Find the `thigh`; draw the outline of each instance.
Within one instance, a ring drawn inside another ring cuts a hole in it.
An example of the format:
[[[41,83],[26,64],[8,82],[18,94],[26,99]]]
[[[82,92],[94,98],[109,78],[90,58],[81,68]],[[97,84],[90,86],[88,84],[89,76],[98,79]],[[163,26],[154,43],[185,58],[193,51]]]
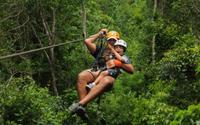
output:
[[[80,73],[79,72],[79,77],[80,79],[84,79],[88,82],[93,82],[98,76],[100,71],[93,71],[90,69],[86,69],[88,70],[85,70]]]
[[[102,71],[98,74],[97,78],[98,77],[97,79],[103,79],[101,78],[109,75],[109,74],[108,70],[104,70],[106,71]]]
[[[104,77],[100,80],[99,84],[106,84],[107,85],[106,89],[107,87],[106,91],[110,91],[112,88],[114,84],[115,78],[114,78],[111,76],[106,76]]]

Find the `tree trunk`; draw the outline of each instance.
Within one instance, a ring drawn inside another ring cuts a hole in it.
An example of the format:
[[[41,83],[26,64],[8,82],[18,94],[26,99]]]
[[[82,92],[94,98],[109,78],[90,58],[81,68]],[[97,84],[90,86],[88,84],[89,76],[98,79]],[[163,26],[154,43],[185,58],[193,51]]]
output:
[[[156,36],[156,32],[153,36],[151,43],[152,45],[152,63],[155,64],[155,57],[156,53],[155,49],[156,43],[155,45]],[[154,0],[154,4],[153,13],[153,22],[155,22],[155,19],[157,7],[157,0]]]
[[[51,84],[53,88],[54,94],[58,96],[57,84],[56,82],[55,67],[55,59],[54,48],[50,48],[49,54],[46,54],[49,64],[50,68],[51,74],[52,79]],[[54,45],[55,43],[55,26],[56,22],[55,17],[55,10],[54,8],[50,8],[52,9],[52,14],[53,12],[52,17],[53,17],[52,22],[53,22],[52,24],[51,31],[47,23],[44,18],[42,13],[41,12],[41,16],[43,23],[43,25],[45,29],[46,33],[48,37],[49,43],[49,45]]]
[[[154,35],[151,42],[152,44],[152,63],[155,64],[155,54],[156,56],[155,48],[155,44],[156,34],[154,34]]]
[[[54,48],[50,48],[50,55],[51,61],[50,68],[51,72],[52,80],[53,89],[56,96],[57,95],[58,97],[57,83],[56,82],[55,67],[55,59]],[[51,36],[52,40],[50,41],[50,45],[54,45],[55,43],[55,22],[56,24],[55,15],[55,10],[56,9],[52,8],[53,16],[52,31]]]
[[[86,1],[82,0],[82,18],[83,32],[83,38],[86,39],[87,38],[86,27],[86,13],[85,6],[85,2]]]
[[[160,0],[158,1],[157,2],[157,7],[158,5],[157,10],[158,8],[160,13],[163,17],[164,14],[165,2],[165,0]]]
[[[82,16],[82,21],[83,31],[83,35],[84,41],[87,37],[87,33],[86,30],[87,26],[86,21],[86,15],[85,4],[85,0],[82,0],[82,12],[81,10]],[[86,54],[88,52],[86,47],[84,45],[83,47],[85,48],[83,48]]]

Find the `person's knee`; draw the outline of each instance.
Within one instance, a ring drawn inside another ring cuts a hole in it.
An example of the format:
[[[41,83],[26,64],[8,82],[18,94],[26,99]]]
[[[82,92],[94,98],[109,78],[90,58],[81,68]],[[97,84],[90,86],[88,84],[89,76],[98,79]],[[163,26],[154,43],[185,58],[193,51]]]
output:
[[[80,81],[84,80],[87,76],[88,75],[84,72],[82,72],[78,74],[77,80]]]
[[[84,71],[80,73],[79,72],[77,79],[78,84],[79,83],[84,82],[89,82],[91,79],[91,74],[89,72],[85,71]]]
[[[101,82],[102,84],[113,85],[114,83],[114,79],[109,77],[104,77],[106,78],[103,78]]]
[[[108,71],[104,71],[99,74],[102,74],[104,76],[108,75]]]

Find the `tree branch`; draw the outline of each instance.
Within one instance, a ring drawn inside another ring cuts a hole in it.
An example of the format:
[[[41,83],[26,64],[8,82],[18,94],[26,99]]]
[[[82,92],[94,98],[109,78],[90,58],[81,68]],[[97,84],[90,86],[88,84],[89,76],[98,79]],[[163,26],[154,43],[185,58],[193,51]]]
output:
[[[30,19],[28,15],[28,18],[23,24],[16,27],[8,31],[11,31],[16,30],[22,27],[29,22],[29,18]]]
[[[0,21],[0,23],[1,23],[11,18],[13,18],[18,16],[24,11],[22,10],[17,13],[18,14],[13,13],[7,17],[6,17]]]
[[[55,20],[56,15],[55,14],[56,10],[52,7],[51,6],[52,11],[52,15],[53,17],[52,22],[53,20],[52,25],[52,31],[51,35],[52,37],[52,41],[53,43],[51,44],[55,44],[55,30],[56,18]]]
[[[50,42],[52,42],[51,35],[50,31],[46,22],[44,19],[44,17],[41,11],[40,14],[42,19],[43,25],[45,29],[45,31],[47,35]]]
[[[41,47],[43,47],[43,45],[40,39],[37,34],[35,29],[33,25],[31,23],[31,27],[33,30],[34,34],[39,42]],[[46,50],[44,50],[44,52],[46,56],[49,63],[51,63],[50,57],[49,56]]]

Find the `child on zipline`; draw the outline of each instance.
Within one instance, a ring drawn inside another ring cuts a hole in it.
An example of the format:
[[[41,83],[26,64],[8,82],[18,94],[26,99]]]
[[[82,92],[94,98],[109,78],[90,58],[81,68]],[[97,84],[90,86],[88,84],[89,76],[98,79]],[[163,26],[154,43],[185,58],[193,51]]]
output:
[[[120,39],[121,40],[117,40],[114,45],[114,49],[109,43],[108,46],[109,47],[111,51],[114,56],[113,56],[114,58],[110,60],[109,59],[106,63],[107,67],[106,67],[107,69],[103,71],[100,71],[99,75],[94,82],[90,83],[86,85],[86,89],[89,90],[93,88],[93,87],[99,83],[102,78],[109,75],[110,76],[114,77],[114,78],[119,75],[117,74],[116,76],[116,74],[120,69],[122,65],[122,63],[131,63],[128,61],[130,61],[128,57],[125,54],[124,56],[124,52],[125,52],[127,48],[127,44],[124,40]],[[112,62],[110,61],[114,61],[114,63]]]

